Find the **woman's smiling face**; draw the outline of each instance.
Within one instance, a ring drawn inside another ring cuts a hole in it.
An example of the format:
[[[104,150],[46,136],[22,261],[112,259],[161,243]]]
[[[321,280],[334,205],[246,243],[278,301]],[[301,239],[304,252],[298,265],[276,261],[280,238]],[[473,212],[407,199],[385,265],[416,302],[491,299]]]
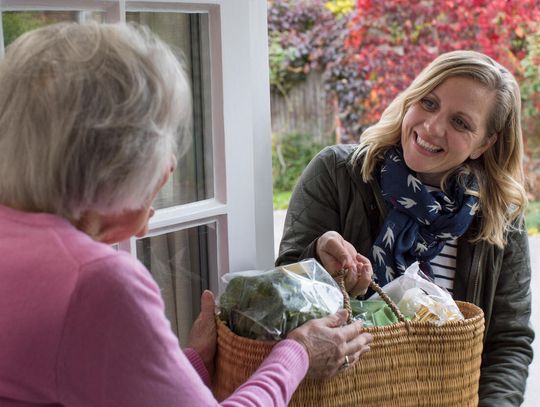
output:
[[[465,77],[450,77],[419,101],[410,106],[403,119],[401,135],[401,141],[404,153],[405,162],[410,169],[416,172],[420,180],[427,184],[438,186],[443,176],[449,171],[454,169],[470,158],[475,159],[479,157],[496,141],[497,135],[487,135],[487,120],[495,99],[495,91],[489,89],[472,79]]]

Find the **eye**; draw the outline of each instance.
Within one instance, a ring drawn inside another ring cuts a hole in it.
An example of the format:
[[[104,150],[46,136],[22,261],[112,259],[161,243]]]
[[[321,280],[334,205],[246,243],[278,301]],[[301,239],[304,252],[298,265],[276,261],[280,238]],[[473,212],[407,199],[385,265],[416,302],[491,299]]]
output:
[[[426,97],[425,97],[421,99],[420,102],[423,108],[428,111],[432,111],[436,110],[437,106],[437,105],[436,101],[430,98]]]
[[[471,128],[469,124],[463,119],[460,117],[455,117],[453,120],[454,126],[455,126],[457,130],[470,130]]]

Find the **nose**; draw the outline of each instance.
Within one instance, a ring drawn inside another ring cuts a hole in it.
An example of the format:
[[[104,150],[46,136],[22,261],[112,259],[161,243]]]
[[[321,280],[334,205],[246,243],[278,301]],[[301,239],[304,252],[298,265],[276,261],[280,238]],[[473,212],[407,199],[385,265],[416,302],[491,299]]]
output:
[[[445,132],[445,121],[441,114],[431,114],[424,122],[424,126],[428,134],[432,136],[440,137],[444,136]]]

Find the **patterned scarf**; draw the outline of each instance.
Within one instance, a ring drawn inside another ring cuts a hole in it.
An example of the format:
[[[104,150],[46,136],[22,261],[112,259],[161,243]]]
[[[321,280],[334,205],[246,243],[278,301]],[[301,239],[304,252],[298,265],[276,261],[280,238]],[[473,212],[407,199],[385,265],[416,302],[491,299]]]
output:
[[[384,224],[372,248],[372,258],[374,273],[378,282],[381,287],[402,273],[413,261],[419,261],[421,269],[433,279],[433,274],[429,261],[438,255],[447,241],[456,239],[466,231],[479,207],[478,198],[464,193],[464,189],[453,178],[448,184],[447,190],[450,195],[437,191],[430,192],[406,165],[401,147],[394,147],[386,152],[380,170],[379,180],[383,196],[390,209]],[[468,188],[476,189],[476,181],[472,176],[467,179]]]

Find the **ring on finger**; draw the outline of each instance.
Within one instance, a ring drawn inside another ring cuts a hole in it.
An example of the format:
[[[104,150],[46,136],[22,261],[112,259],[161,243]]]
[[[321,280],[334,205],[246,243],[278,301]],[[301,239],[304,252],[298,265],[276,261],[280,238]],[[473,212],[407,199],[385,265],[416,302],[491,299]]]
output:
[[[341,365],[341,369],[346,369],[350,367],[350,361],[348,355],[346,355],[345,358],[345,360],[342,366]]]

